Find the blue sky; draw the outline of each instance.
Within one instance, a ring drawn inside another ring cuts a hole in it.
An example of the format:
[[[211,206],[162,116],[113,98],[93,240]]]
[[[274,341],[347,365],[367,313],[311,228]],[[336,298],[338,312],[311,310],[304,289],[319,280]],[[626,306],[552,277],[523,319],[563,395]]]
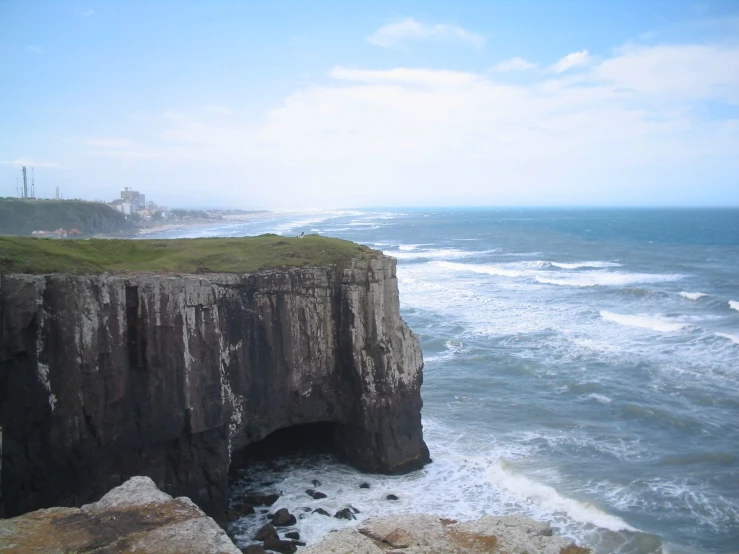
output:
[[[88,2],[4,0],[0,5],[0,195],[14,195],[21,165],[34,166],[38,194],[52,196],[57,185],[67,198],[113,199],[123,186],[134,186],[152,199],[171,206],[224,206],[285,209],[371,206],[486,205],[614,205],[739,206],[739,1],[561,1],[350,2],[166,1]]]

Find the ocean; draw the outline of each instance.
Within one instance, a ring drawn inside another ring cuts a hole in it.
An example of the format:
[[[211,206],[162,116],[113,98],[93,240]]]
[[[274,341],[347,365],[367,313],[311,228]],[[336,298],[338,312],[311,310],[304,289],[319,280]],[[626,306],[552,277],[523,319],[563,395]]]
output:
[[[254,470],[233,488],[236,493],[246,487],[276,488],[284,493],[275,505],[303,515],[296,527],[308,543],[352,523],[300,511],[303,506],[322,506],[331,513],[350,503],[361,511],[358,518],[404,512],[427,512],[460,519],[519,512],[550,523],[560,533],[600,553],[739,553],[739,209],[504,209],[425,209],[333,211],[274,214],[250,221],[164,231],[149,237],[244,236],[270,232],[287,235],[318,233],[367,244],[397,258],[402,316],[420,339],[424,356],[423,425],[433,464],[405,476],[366,476],[325,456],[286,459]],[[254,517],[237,521],[231,528],[245,544],[262,521]],[[313,502],[303,492],[317,478],[328,498]]]

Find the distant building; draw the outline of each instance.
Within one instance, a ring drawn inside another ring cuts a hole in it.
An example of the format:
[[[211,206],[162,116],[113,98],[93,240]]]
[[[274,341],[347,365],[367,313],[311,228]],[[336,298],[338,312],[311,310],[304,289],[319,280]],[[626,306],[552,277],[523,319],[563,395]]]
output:
[[[145,195],[126,186],[121,192],[121,200],[125,203],[130,203],[134,208],[134,212],[145,209],[146,207]]]

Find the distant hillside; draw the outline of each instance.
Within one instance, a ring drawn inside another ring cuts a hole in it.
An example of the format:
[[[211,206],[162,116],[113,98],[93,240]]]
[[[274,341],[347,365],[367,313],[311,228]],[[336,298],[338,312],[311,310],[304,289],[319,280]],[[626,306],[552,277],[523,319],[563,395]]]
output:
[[[120,213],[102,203],[81,201],[27,200],[12,198],[0,198],[0,235],[13,235],[28,236],[35,230],[77,229],[84,235],[116,233],[133,230],[134,226]]]

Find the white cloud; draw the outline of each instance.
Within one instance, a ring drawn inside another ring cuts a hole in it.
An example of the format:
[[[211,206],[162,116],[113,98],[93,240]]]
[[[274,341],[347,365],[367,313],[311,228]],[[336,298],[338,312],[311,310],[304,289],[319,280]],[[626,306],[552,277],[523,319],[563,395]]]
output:
[[[423,85],[436,87],[451,86],[462,86],[467,85],[480,78],[472,73],[442,70],[397,68],[389,70],[377,70],[353,69],[337,66],[330,71],[330,76],[335,79],[368,83],[405,84]]]
[[[595,69],[595,76],[630,91],[668,98],[680,97],[688,99],[721,99],[734,104],[739,104],[739,47],[727,47],[712,45],[665,45],[652,47],[630,46],[620,50],[617,56],[604,61]]]
[[[591,60],[587,50],[583,50],[577,52],[571,53],[558,60],[550,69],[556,73],[561,73],[573,68],[574,67],[586,64]]]
[[[90,9],[79,13],[80,16],[87,18],[91,16],[95,13],[94,10]]]
[[[118,158],[123,159],[154,158],[159,156],[160,153],[145,149],[128,139],[122,138],[98,138],[85,141],[85,145],[93,147],[95,149],[85,153],[89,156]]]
[[[36,160],[32,158],[21,158],[13,160],[4,160],[0,161],[0,164],[5,165],[21,167],[24,166],[30,167],[51,168],[63,168],[64,166],[56,162],[50,161],[44,161]]]
[[[26,48],[27,51],[40,55],[44,54],[44,48],[41,46],[27,45]]]
[[[484,45],[485,39],[482,35],[475,33],[453,24],[429,24],[420,22],[412,18],[407,18],[400,21],[392,23],[380,28],[367,38],[368,42],[386,48],[394,47],[409,41],[451,41],[465,43],[478,47]]]
[[[739,104],[739,77],[735,73],[739,52],[730,46],[683,46],[627,47],[602,60],[592,60],[573,76],[536,73],[533,84],[507,84],[504,73],[491,76],[466,72],[403,67],[384,69],[334,67],[326,84],[300,87],[262,117],[209,118],[202,109],[168,114],[161,119],[157,164],[180,172],[171,197],[214,202],[279,207],[318,207],[330,205],[509,204],[657,204],[665,202],[698,203],[712,186],[717,191],[728,178],[739,179],[739,119],[700,109],[712,102]],[[228,187],[228,197],[216,198],[212,183],[221,181],[245,183]],[[727,203],[739,204],[739,191],[730,192],[724,183],[723,197]],[[127,159],[127,164],[148,162]],[[247,112],[235,105],[236,114]],[[139,150],[120,147],[123,152]]]
[[[215,114],[220,115],[232,115],[235,113],[231,109],[225,106],[217,105],[208,105],[203,108],[206,112]]]
[[[97,139],[90,139],[84,142],[87,146],[91,146],[103,148],[110,148],[114,149],[131,148],[135,144],[128,139],[122,138],[99,138]]]
[[[492,71],[501,72],[505,72],[526,71],[535,68],[537,65],[520,57],[514,57],[510,59],[502,61],[492,67]]]

